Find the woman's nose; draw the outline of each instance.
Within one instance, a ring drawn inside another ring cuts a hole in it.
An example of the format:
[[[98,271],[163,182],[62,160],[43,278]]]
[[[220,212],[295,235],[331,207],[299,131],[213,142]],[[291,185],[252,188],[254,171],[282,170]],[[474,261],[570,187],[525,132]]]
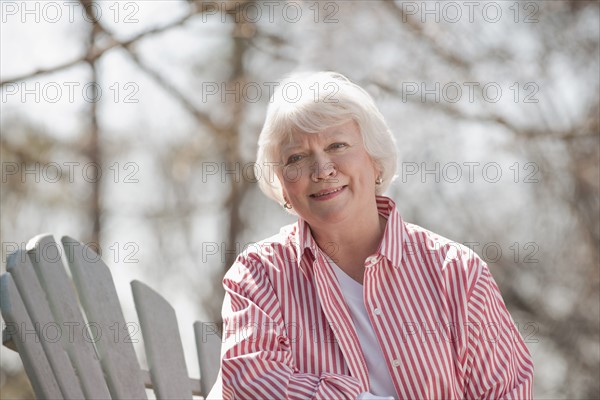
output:
[[[319,180],[330,179],[336,176],[337,168],[334,162],[327,157],[322,157],[314,161],[311,173],[311,177],[313,181],[318,182]]]

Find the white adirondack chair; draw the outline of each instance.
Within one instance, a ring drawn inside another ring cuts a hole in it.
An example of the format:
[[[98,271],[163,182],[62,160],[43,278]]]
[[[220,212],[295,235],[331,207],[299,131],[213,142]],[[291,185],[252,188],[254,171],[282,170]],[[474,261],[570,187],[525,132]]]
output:
[[[131,281],[132,290],[150,371],[141,370],[131,341],[116,332],[127,332],[124,328],[126,324],[110,271],[99,257],[90,257],[93,250],[69,237],[62,237],[62,246],[50,235],[41,235],[32,239],[23,250],[12,253],[7,259],[7,272],[0,277],[0,307],[6,326],[3,333],[3,344],[18,351],[37,398],[54,399],[147,399],[146,388],[152,388],[157,399],[191,399],[194,395],[220,399],[219,353],[221,340],[211,325],[198,322],[194,323],[201,376],[201,380],[189,378],[175,312],[166,300],[142,282]],[[73,281],[68,277],[63,264],[63,258],[70,269]],[[214,389],[206,396],[215,381]]]

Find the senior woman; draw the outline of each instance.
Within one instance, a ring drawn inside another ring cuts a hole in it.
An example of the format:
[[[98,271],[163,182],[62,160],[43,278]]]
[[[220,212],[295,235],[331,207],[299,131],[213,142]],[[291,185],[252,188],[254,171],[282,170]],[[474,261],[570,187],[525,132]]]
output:
[[[394,202],[382,194],[395,176],[397,154],[394,139],[370,95],[339,73],[320,72],[296,75],[281,82],[273,96],[259,140],[257,165],[262,167],[260,187],[265,194],[299,217],[297,222],[242,252],[223,280],[226,293],[223,309],[224,330],[222,350],[222,394],[225,399],[344,399],[371,398],[432,399],[495,398],[526,399],[532,397],[533,368],[529,352],[515,327],[485,262],[467,248],[402,219]]]

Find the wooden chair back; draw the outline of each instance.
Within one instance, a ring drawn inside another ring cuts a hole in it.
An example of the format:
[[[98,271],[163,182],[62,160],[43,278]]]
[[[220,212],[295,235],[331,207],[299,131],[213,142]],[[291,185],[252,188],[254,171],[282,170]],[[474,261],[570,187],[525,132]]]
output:
[[[0,307],[6,326],[2,336],[4,344],[18,351],[37,398],[81,399],[86,398],[147,399],[146,388],[152,388],[158,399],[190,399],[194,396],[206,396],[218,377],[220,337],[214,329],[207,335],[207,325],[199,322],[194,325],[200,365],[201,380],[189,378],[175,310],[162,296],[140,281],[130,282],[149,367],[149,372],[140,368],[131,338],[128,333],[133,323],[126,322],[109,268],[92,249],[69,237],[64,236],[58,244],[51,235],[39,235],[29,242],[26,249],[14,252],[7,258],[7,272],[0,277]],[[64,263],[69,267],[72,279],[68,276]]]

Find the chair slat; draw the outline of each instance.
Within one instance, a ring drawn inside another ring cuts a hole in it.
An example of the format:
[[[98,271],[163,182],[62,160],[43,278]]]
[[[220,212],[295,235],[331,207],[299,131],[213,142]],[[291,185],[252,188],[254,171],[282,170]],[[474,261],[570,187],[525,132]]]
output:
[[[162,297],[148,286],[139,281],[131,281],[133,295],[141,326],[154,389],[158,399],[192,399],[192,392],[189,379],[175,311],[171,305]]]
[[[11,328],[10,335],[15,343],[27,374],[30,379],[33,389],[37,398],[56,399],[64,398],[62,394],[41,342],[34,329],[34,325],[30,318],[28,313],[10,273],[5,273],[0,278],[0,308],[7,327]]]
[[[7,262],[7,270],[12,276],[21,296],[22,300],[31,319],[34,323],[35,329],[55,376],[64,398],[78,400],[84,397],[80,382],[76,375],[70,360],[61,343],[66,333],[67,337],[69,333],[64,331],[66,327],[59,324],[54,320],[45,292],[41,286],[34,270],[28,253],[22,250],[18,250],[9,256]]]
[[[113,334],[116,328],[118,333],[126,327],[125,320],[121,309],[119,300],[110,271],[101,259],[90,248],[65,235],[61,240],[64,247],[67,260],[77,287],[80,299],[90,325],[94,323],[98,331],[94,338],[109,388],[113,398],[126,399],[147,399],[143,377],[134,349],[129,337],[119,337],[116,341]]]
[[[28,253],[41,284],[47,294],[48,300],[55,321],[63,328],[62,343],[77,371],[86,398],[103,399],[110,398],[110,393],[95,350],[88,337],[84,337],[84,331],[86,327],[86,323],[80,309],[76,294],[60,257],[63,253],[62,246],[56,242],[52,235],[39,235],[30,240],[27,245]]]
[[[114,333],[126,327],[110,271],[91,249],[68,237],[62,237],[65,257],[61,260],[62,248],[51,235],[39,235],[27,243],[27,252],[19,251],[10,256],[7,265],[8,272],[0,278],[0,305],[7,327],[2,333],[3,344],[19,352],[37,398],[146,398],[144,387],[154,389],[158,399],[180,399],[206,395],[217,374],[219,367],[220,336],[209,337],[208,342],[198,342],[203,349],[200,358],[204,373],[202,381],[188,378],[182,343],[174,309],[155,291],[138,281],[131,282],[151,371],[141,371],[130,338],[118,340]],[[67,275],[62,260],[66,261],[73,274],[73,283]],[[215,390],[216,384],[211,394],[221,392]]]
[[[198,321],[194,323],[194,327],[201,377],[200,376],[201,391],[204,393],[209,393],[213,385],[217,380],[220,369],[221,336],[215,324]]]

